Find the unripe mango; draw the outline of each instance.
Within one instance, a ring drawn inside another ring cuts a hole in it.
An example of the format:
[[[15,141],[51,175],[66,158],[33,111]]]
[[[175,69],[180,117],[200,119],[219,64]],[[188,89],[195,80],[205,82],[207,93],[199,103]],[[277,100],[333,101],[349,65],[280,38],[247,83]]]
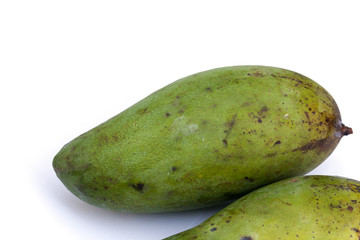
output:
[[[196,227],[165,239],[166,240],[273,240],[279,239],[288,240],[308,240],[312,239],[327,240],[360,240],[360,181],[330,176],[303,176],[280,181],[254,191],[236,201]]]
[[[337,145],[342,136],[351,133],[351,129],[342,124],[339,110],[334,100],[326,90],[309,78],[294,72],[278,68],[259,66],[239,66],[215,69],[195,74],[179,80],[157,91],[116,116],[83,134],[64,146],[54,159],[53,166],[58,177],[71,192],[81,199],[96,206],[130,212],[158,212],[186,210],[209,206],[232,200],[262,186],[279,180],[309,172],[326,159]]]

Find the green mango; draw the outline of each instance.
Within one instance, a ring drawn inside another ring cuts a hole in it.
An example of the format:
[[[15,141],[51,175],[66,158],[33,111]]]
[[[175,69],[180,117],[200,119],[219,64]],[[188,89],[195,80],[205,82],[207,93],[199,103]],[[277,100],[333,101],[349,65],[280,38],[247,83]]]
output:
[[[215,69],[195,74],[179,80],[157,91],[116,116],[74,139],[63,147],[53,160],[53,166],[58,177],[71,192],[81,199],[96,206],[130,212],[158,212],[186,210],[209,206],[233,200],[257,188],[282,179],[307,173],[316,167],[329,156],[343,136],[352,132],[342,124],[339,110],[334,100],[327,91],[309,78],[294,72],[278,68],[259,66],[236,66]]]
[[[269,240],[300,240],[320,239],[318,240],[360,239],[360,182],[339,177],[325,176],[304,176],[284,180],[261,188],[241,198],[228,206],[196,227],[165,239],[166,240]]]

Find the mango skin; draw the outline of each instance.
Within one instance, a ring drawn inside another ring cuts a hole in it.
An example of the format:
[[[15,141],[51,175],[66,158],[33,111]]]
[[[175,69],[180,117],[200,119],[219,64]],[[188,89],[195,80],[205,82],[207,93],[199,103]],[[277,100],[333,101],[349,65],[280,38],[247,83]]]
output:
[[[259,189],[241,198],[194,228],[165,239],[166,240],[234,240],[275,240],[279,239],[294,240],[308,240],[312,239],[331,240],[360,239],[360,181],[330,176],[303,176],[280,181]]]
[[[96,206],[128,212],[159,212],[187,210],[210,206],[236,199],[260,187],[282,179],[307,173],[316,167],[328,157],[335,148],[344,133],[339,110],[334,100],[326,90],[310,79],[297,73],[283,69],[263,66],[235,66],[215,69],[195,74],[179,80],[157,91],[116,116],[74,139],[63,147],[53,160],[53,167],[58,177],[71,192],[81,199]]]

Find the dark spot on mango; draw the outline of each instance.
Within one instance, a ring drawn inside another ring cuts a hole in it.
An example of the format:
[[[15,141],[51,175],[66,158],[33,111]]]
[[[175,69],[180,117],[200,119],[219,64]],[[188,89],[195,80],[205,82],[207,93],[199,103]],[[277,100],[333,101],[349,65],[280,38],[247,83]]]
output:
[[[207,125],[209,121],[207,120],[202,120],[201,123],[203,125]]]
[[[252,237],[248,236],[243,236],[245,237],[240,238],[240,240],[253,240]]]
[[[267,106],[263,106],[260,111],[260,115],[261,114],[268,111],[269,110]]]
[[[140,113],[144,114],[148,113],[148,108],[143,108],[145,109],[140,110]]]
[[[255,180],[252,178],[250,178],[246,176],[245,178],[244,176],[244,179],[250,182],[253,182]]]
[[[329,205],[330,209],[331,209],[340,208],[338,209],[343,208],[339,205],[333,205],[332,203]]]
[[[205,90],[209,92],[213,92],[213,90],[209,87],[208,86]]]
[[[303,81],[294,77],[284,76],[279,76],[282,78],[291,80],[296,82],[295,85],[296,86],[300,85],[300,83],[303,87],[308,89],[308,88],[312,87],[312,84],[307,82],[306,83]]]
[[[113,141],[117,142],[119,139],[120,138],[116,135],[113,135],[112,137]],[[134,124],[135,126],[135,123]]]
[[[228,127],[229,133],[233,127],[234,126],[237,115],[238,114],[234,114],[231,121],[230,122],[226,122],[225,125],[228,126]]]
[[[135,184],[131,184],[131,188],[132,187],[137,191],[143,193],[144,188],[145,184],[143,183],[137,183]]]
[[[177,166],[176,166],[172,166],[171,170],[174,172],[179,169],[178,168]]]
[[[275,141],[275,145],[274,143],[273,147],[282,143],[281,142],[279,139],[276,143]]]
[[[216,231],[218,229],[215,227],[210,230],[211,231]]]
[[[277,155],[277,152],[273,152],[275,153],[269,153],[265,155],[265,158],[268,158],[273,157]]]
[[[171,114],[167,112],[165,115],[167,117],[171,116]]]

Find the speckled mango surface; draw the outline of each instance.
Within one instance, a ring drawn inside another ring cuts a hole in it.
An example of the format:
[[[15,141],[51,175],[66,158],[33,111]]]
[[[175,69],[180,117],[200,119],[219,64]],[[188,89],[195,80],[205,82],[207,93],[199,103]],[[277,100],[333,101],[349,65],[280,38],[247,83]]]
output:
[[[325,176],[303,176],[280,181],[259,189],[241,198],[196,227],[168,238],[165,240],[272,240],[356,240],[360,239],[360,182],[339,177]]]
[[[53,166],[58,177],[71,192],[81,199],[96,206],[128,212],[158,212],[186,210],[209,206],[235,199],[264,185],[293,176],[304,174],[315,168],[330,155],[343,135],[347,135],[352,130],[342,125],[339,110],[334,100],[326,90],[309,78],[294,72],[278,68],[259,66],[235,66],[215,69],[195,74],[179,80],[159,90],[112,118],[78,137],[63,147],[53,160]]]

